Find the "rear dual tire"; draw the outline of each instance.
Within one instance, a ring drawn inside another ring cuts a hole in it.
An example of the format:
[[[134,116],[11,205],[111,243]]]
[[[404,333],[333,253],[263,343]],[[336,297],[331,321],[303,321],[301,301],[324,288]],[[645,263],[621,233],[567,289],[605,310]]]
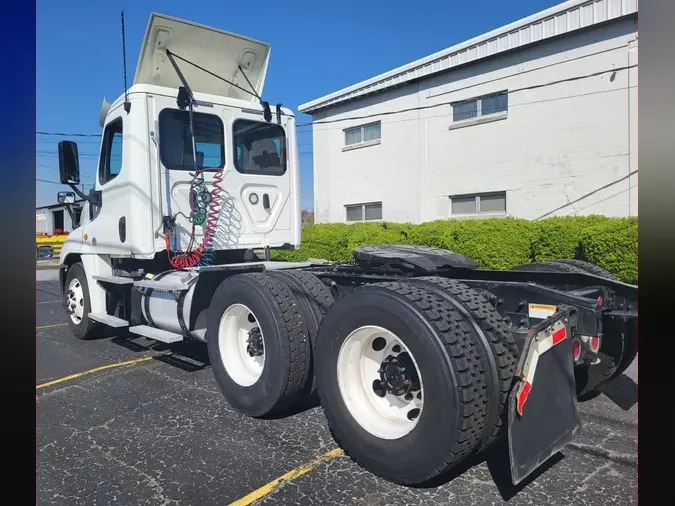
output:
[[[207,347],[210,361],[215,379],[226,400],[238,411],[251,417],[264,417],[289,407],[295,400],[307,381],[310,361],[310,345],[306,327],[297,309],[297,302],[287,287],[279,280],[263,274],[252,273],[233,276],[225,280],[216,290],[209,308],[207,326]],[[254,344],[252,353],[248,351],[249,344]]]
[[[208,311],[207,332],[207,348],[215,379],[226,400],[238,411],[251,417],[267,417],[288,409],[308,396],[313,387],[312,348],[322,317],[334,301],[329,289],[311,273],[290,271],[265,274],[253,273],[232,276],[220,284],[213,297]]]
[[[461,309],[472,304],[455,295],[451,304],[452,287],[444,287],[445,297],[434,287],[442,286],[436,277],[413,283],[383,283],[367,286],[340,300],[325,317],[319,331],[316,350],[318,389],[324,413],[335,440],[352,459],[371,472],[397,483],[411,485],[427,482],[443,474],[494,439],[495,428],[504,406],[498,391],[491,390],[484,353],[491,353],[489,343],[484,350],[479,343],[472,314],[489,308],[475,306],[469,311]],[[383,360],[382,354],[399,359],[398,364],[406,367],[397,380],[387,374],[401,370],[391,367],[392,359]],[[487,301],[468,288],[458,284],[460,288],[487,305]],[[515,364],[509,361],[505,374],[510,382]],[[405,406],[410,403],[406,408],[411,416],[404,417],[395,408]],[[413,387],[403,395],[406,378]],[[405,377],[407,370],[414,374]]]

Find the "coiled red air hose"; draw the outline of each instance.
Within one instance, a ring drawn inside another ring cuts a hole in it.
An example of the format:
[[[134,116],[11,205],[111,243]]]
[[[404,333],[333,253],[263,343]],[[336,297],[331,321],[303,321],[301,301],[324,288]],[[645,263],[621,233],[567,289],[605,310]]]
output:
[[[171,251],[169,234],[165,236],[165,241],[167,253],[169,261],[174,268],[181,270],[193,267],[201,261],[206,251],[212,248],[221,207],[220,199],[223,189],[221,185],[224,177],[224,167],[215,171],[214,179],[212,183],[211,198],[207,214],[206,223],[203,229],[203,235],[201,243],[193,251],[191,247],[194,237],[194,225],[190,242],[187,252],[172,257]],[[191,194],[197,176],[197,172],[191,184]]]

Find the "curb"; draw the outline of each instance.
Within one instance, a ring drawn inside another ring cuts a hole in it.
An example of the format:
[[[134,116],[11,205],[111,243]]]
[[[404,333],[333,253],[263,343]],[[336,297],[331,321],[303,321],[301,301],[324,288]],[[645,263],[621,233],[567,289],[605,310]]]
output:
[[[60,264],[58,262],[56,263],[46,263],[37,262],[36,265],[36,270],[51,269],[58,269]]]

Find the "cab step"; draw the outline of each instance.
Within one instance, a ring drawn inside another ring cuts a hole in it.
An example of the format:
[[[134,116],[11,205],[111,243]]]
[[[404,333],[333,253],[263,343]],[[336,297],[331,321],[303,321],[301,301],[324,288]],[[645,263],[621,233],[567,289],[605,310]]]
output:
[[[173,343],[183,341],[183,335],[174,333],[159,329],[145,325],[137,325],[139,326],[130,327],[129,332],[158,341],[166,343]]]
[[[98,276],[94,275],[93,279],[100,282],[114,284],[122,285],[129,284],[134,284],[134,279],[129,277],[115,276]]]
[[[88,317],[92,320],[102,323],[111,327],[118,328],[127,327],[129,324],[129,322],[123,319],[104,313],[89,313]]]

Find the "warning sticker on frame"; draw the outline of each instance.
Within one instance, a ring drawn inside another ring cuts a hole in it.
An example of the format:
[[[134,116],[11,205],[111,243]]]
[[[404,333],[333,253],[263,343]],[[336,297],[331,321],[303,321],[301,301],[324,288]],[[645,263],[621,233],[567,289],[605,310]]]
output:
[[[528,305],[529,315],[530,318],[541,319],[545,319],[551,316],[556,312],[557,306],[555,305],[539,304],[535,304],[531,303]]]

